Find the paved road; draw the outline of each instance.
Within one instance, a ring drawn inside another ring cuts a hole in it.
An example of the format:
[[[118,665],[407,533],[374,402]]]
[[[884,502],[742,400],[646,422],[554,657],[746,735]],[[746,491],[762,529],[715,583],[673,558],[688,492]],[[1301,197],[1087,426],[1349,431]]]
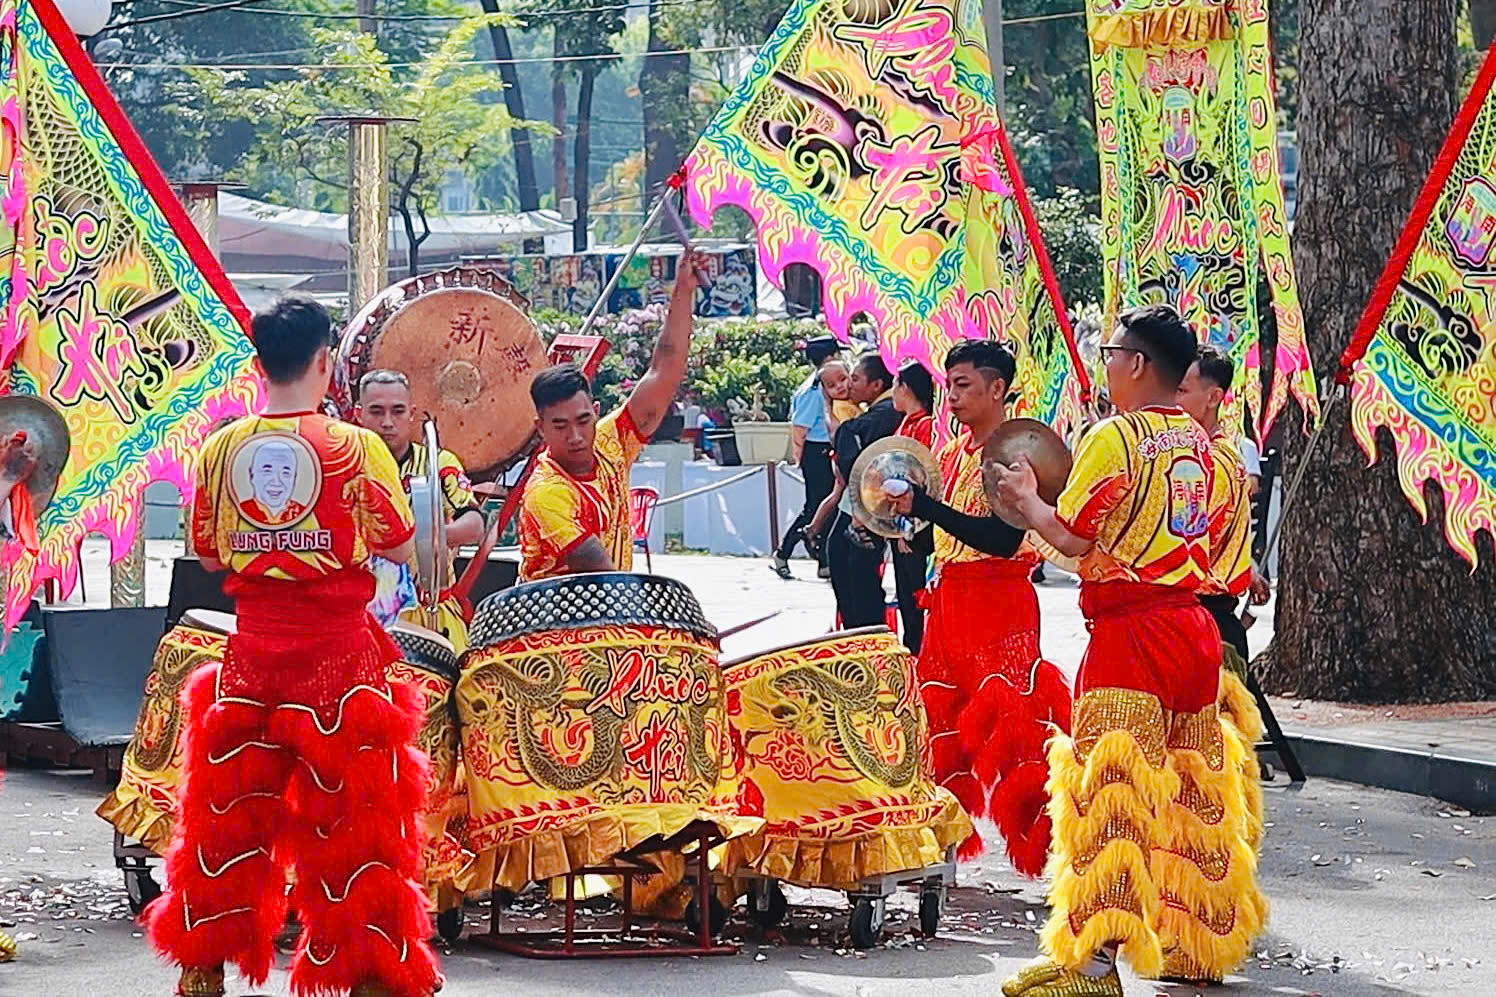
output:
[[[1321,781],[1297,791],[1269,789],[1269,831],[1262,876],[1274,909],[1269,930],[1253,960],[1224,992],[1233,995],[1423,993],[1496,994],[1496,821],[1453,813],[1435,801]],[[716,993],[846,995],[908,994],[911,982],[939,986],[942,994],[991,996],[1000,980],[1034,953],[1034,929],[1045,913],[1037,887],[1020,883],[999,859],[988,857],[963,869],[938,938],[925,943],[909,936],[911,902],[890,917],[885,946],[864,954],[838,953],[846,920],[838,894],[793,891],[794,913],[782,937],[765,942],[737,922],[728,931],[746,941],[742,954],[726,958],[556,964],[489,954],[460,942],[444,956],[450,997],[520,992],[543,995]],[[112,867],[109,828],[91,813],[99,793],[84,775],[12,769],[0,789],[0,926],[23,938],[21,961],[0,967],[0,995],[131,997],[169,994],[174,975],[150,953],[127,912],[118,875]],[[1190,989],[1129,981],[1128,994],[1188,994]],[[235,995],[286,993],[283,973],[262,988],[230,987]],[[473,909],[469,919],[478,923],[487,912]]]

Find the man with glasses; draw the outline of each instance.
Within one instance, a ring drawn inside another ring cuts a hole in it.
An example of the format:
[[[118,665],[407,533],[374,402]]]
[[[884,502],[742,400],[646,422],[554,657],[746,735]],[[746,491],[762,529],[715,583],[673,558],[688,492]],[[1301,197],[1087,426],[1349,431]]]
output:
[[[1250,844],[1240,741],[1217,715],[1220,635],[1196,594],[1208,576],[1210,511],[1216,470],[1208,435],[1176,402],[1180,383],[1196,356],[1195,335],[1171,307],[1155,304],[1124,313],[1103,350],[1109,394],[1121,414],[1098,423],[1081,439],[1068,483],[1053,507],[1038,497],[1033,469],[1024,460],[998,473],[1003,494],[1050,544],[1080,561],[1081,605],[1092,634],[1076,678],[1071,735],[1053,738],[1049,755],[1054,867],[1050,919],[1040,937],[1045,957],[1003,984],[1007,997],[1122,996],[1115,961],[1120,951],[1140,976],[1217,982],[1244,960],[1267,912],[1255,882],[1256,854]]]

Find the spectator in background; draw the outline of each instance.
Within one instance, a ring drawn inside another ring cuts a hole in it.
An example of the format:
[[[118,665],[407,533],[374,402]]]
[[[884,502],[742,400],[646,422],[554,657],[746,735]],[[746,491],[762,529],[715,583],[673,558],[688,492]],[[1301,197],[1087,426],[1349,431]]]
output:
[[[893,541],[893,561],[896,591],[903,628],[903,642],[912,653],[919,654],[923,638],[924,622],[923,595],[928,569],[928,560],[934,549],[932,526],[927,525],[909,540],[899,539]],[[909,361],[898,370],[893,397],[894,406],[904,416],[896,434],[913,439],[928,448],[932,448],[935,400],[935,386],[930,372],[918,361]]]
[[[805,500],[802,509],[786,531],[782,541],[772,560],[772,569],[784,580],[793,578],[787,562],[796,546],[804,541],[805,533],[821,504],[832,491],[834,484],[830,454],[829,410],[822,384],[823,371],[838,354],[838,345],[835,337],[827,335],[812,339],[805,345],[805,355],[812,367],[811,373],[793,393],[791,401],[791,458],[800,468],[805,488]],[[807,552],[813,554],[824,566],[824,557],[807,544]],[[832,376],[839,374],[841,381],[845,381],[845,370],[838,365]]]
[[[880,572],[886,550],[883,538],[869,533],[852,519],[850,499],[844,493],[826,539],[827,554],[842,627],[849,629],[883,624],[885,599]],[[850,399],[868,406],[863,414],[840,425],[834,441],[835,462],[841,482],[846,482],[857,457],[869,444],[894,434],[902,421],[892,402],[894,378],[876,352],[858,358],[849,381]]]

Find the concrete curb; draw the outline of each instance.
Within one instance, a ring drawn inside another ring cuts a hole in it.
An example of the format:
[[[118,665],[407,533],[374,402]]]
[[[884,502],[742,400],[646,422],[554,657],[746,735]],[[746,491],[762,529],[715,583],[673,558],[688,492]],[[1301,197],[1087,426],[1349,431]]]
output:
[[[1478,813],[1496,813],[1496,761],[1468,757],[1436,747],[1424,752],[1314,734],[1284,732],[1308,776],[1328,778],[1438,799]],[[1276,764],[1277,753],[1269,746],[1258,749]]]

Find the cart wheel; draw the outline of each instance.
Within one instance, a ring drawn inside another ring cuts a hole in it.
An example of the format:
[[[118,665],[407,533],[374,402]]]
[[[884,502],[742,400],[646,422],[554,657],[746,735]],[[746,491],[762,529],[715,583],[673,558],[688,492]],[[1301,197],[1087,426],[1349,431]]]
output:
[[[436,919],[436,927],[439,936],[447,943],[454,943],[461,937],[464,925],[463,909],[460,905],[439,912]]]
[[[720,934],[726,926],[729,916],[728,910],[716,896],[712,896],[709,903],[710,915],[710,933],[714,937]],[[684,913],[684,924],[693,935],[699,932],[701,925],[699,911],[696,900],[692,899],[689,903]]]
[[[885,907],[883,898],[860,897],[855,900],[850,922],[850,933],[853,946],[859,949],[873,948],[877,943],[883,926]]]
[[[943,887],[939,885],[926,886],[921,894],[919,908],[919,916],[921,931],[927,937],[934,937],[937,933],[941,918],[943,906]]]
[[[748,902],[748,913],[751,920],[761,929],[770,929],[781,923],[786,915],[788,906],[787,900],[778,882],[755,880],[750,887]]]
[[[123,871],[129,906],[132,913],[138,915],[154,900],[161,895],[162,891],[159,885],[153,878],[148,868],[128,868]]]

